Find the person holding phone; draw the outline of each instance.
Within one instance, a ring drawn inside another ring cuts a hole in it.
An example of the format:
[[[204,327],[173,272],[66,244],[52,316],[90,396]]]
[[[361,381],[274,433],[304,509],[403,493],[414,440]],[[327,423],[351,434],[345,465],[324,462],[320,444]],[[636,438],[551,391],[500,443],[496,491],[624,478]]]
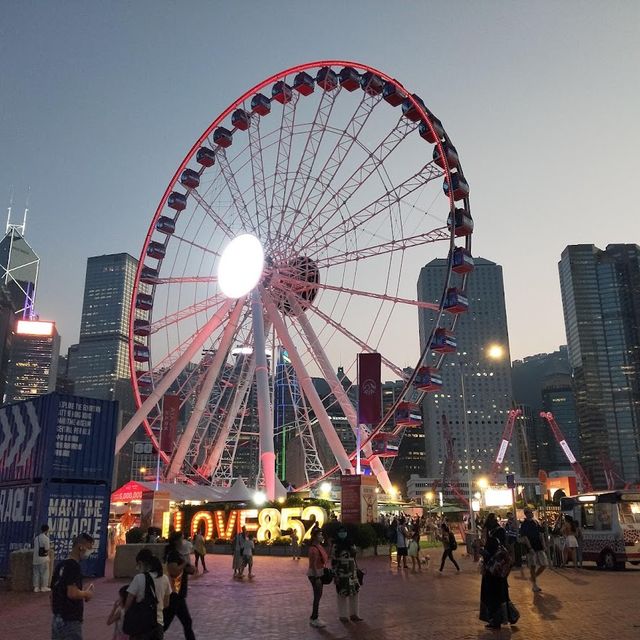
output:
[[[94,538],[87,533],[80,533],[73,541],[73,545],[68,558],[58,564],[54,570],[52,580],[51,602],[53,614],[51,640],[82,640],[82,627],[84,608],[84,603],[90,601],[94,594],[94,586],[92,583],[84,590],[80,560],[88,558],[91,554],[94,542]]]

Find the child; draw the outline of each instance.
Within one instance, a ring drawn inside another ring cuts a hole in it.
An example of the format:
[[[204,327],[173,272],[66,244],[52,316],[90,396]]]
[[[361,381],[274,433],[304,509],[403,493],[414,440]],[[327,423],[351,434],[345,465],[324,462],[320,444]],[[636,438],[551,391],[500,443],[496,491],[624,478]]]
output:
[[[128,640],[129,636],[123,633],[122,628],[124,617],[124,607],[127,596],[127,586],[122,586],[119,591],[119,599],[115,601],[111,612],[107,620],[107,625],[114,624],[114,629],[113,640]]]
[[[254,575],[252,571],[253,563],[253,552],[255,545],[253,540],[250,534],[247,534],[243,542],[242,552],[243,568],[248,565],[248,575],[249,579],[252,579]]]
[[[409,544],[408,550],[408,554],[411,559],[412,565],[412,573],[416,573],[416,564],[420,573],[422,571],[421,562],[419,554],[420,546],[420,536],[418,531],[414,531],[413,535]]]

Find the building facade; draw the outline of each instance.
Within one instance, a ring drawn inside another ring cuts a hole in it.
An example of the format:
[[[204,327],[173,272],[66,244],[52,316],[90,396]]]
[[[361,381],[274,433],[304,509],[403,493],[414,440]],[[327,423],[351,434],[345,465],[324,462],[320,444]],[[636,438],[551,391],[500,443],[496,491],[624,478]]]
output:
[[[640,246],[628,244],[617,244],[602,250],[592,245],[571,245],[563,251],[559,265],[561,290],[570,365],[572,369],[575,398],[580,429],[581,462],[596,487],[605,487],[604,468],[608,462],[625,481],[640,481]]]
[[[8,367],[5,402],[11,402],[23,400],[55,391],[58,372],[58,362],[60,346],[60,338],[54,322],[23,320],[18,320],[14,333]]]
[[[462,482],[468,482],[469,472],[473,483],[479,477],[488,475],[495,460],[508,414],[513,402],[509,353],[509,341],[502,271],[502,267],[486,259],[475,257],[475,268],[469,279],[466,294],[469,300],[469,311],[460,315],[455,331],[458,352],[448,354],[441,370],[443,386],[441,391],[427,395],[423,404],[426,444],[426,478],[442,478],[447,454],[447,439],[443,421],[445,415],[448,423],[453,455],[452,465]],[[436,259],[422,268],[418,282],[418,300],[433,303],[439,303],[447,267],[446,260]],[[520,460],[516,439],[512,439],[499,472],[520,472]],[[422,308],[419,312],[420,345],[423,349],[434,321],[434,313]],[[497,345],[501,348],[501,359],[491,359],[490,355]]]

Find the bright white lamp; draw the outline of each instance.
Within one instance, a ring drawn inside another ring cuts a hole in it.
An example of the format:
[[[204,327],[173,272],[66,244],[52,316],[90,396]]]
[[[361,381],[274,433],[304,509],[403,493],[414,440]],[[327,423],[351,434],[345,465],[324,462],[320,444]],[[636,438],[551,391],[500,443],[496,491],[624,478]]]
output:
[[[242,234],[233,239],[222,252],[218,267],[218,284],[222,292],[229,298],[236,299],[248,294],[258,283],[262,274],[264,265],[264,252],[260,241],[253,234]]]
[[[256,491],[253,498],[253,502],[258,506],[259,506],[263,505],[266,501],[267,497],[265,493],[261,491]]]

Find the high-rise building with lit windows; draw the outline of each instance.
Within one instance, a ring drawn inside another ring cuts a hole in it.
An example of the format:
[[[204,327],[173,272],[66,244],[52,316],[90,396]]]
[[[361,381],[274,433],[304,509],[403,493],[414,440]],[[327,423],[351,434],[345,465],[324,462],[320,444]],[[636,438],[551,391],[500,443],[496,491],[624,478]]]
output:
[[[561,291],[569,355],[580,433],[580,461],[596,487],[605,487],[604,468],[611,463],[617,474],[629,482],[640,480],[640,246],[632,244],[613,244],[602,250],[592,245],[571,245],[563,251],[559,265]]]
[[[457,341],[457,353],[447,354],[441,371],[443,386],[439,392],[428,394],[423,403],[424,426],[426,442],[426,478],[442,478],[447,446],[443,424],[443,414],[448,422],[453,449],[455,467],[461,481],[467,482],[469,464],[473,480],[489,474],[499,448],[508,413],[513,404],[507,322],[502,267],[486,259],[475,257],[475,270],[470,275],[466,291],[469,301],[469,310],[461,314],[455,330]],[[421,271],[418,282],[418,300],[433,303],[439,303],[447,267],[446,260],[436,259],[427,264]],[[513,471],[520,474],[520,459],[515,436],[507,451],[500,472]],[[424,347],[434,322],[434,312],[422,308],[419,312],[420,345]],[[466,433],[465,426],[464,404],[466,404]],[[489,349],[498,345],[501,349]]]
[[[79,343],[71,365],[70,375],[73,379],[75,392],[82,396],[106,399],[123,399],[116,396],[120,381],[128,381],[130,376],[128,353],[128,330],[131,299],[137,266],[137,260],[126,253],[89,257],[87,264]]]
[[[54,322],[23,320],[18,320],[14,332],[8,368],[5,402],[10,402],[23,400],[55,391],[58,371],[58,362],[60,346],[60,338]]]

